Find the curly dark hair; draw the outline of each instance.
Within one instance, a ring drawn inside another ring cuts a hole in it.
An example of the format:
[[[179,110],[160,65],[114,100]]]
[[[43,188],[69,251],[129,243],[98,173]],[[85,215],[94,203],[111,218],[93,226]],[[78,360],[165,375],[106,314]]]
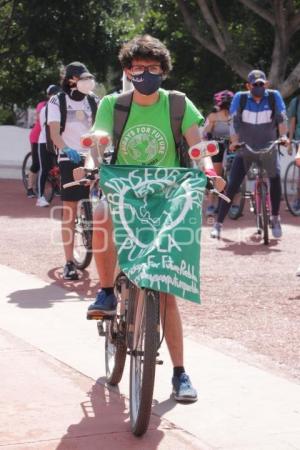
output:
[[[119,53],[119,58],[122,68],[126,68],[128,69],[131,67],[133,59],[155,60],[160,62],[164,74],[168,74],[171,70],[172,66],[170,54],[168,50],[164,44],[158,39],[147,34],[145,35],[140,35],[135,37],[131,40],[123,44],[123,45]]]

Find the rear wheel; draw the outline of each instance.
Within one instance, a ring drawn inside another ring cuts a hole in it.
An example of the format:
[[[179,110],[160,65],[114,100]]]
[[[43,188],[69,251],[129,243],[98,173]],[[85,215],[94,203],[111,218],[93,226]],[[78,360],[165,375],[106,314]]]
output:
[[[151,412],[155,375],[157,351],[159,342],[159,292],[147,290],[141,292],[136,303],[133,338],[133,350],[131,350],[130,371],[130,414],[132,431],[136,436],[140,436],[146,432],[148,428]]]
[[[78,202],[77,209],[77,215],[75,221],[74,247],[73,252],[73,260],[76,267],[81,270],[85,269],[90,263],[92,258],[92,208],[91,203],[89,199],[85,199]]]
[[[51,202],[54,196],[54,186],[50,178],[47,178],[45,185],[44,192],[44,196],[48,203],[52,203]]]
[[[24,187],[27,193],[28,187],[28,181],[30,170],[30,168],[32,164],[32,156],[31,152],[30,152],[26,154],[22,165],[22,179]]]
[[[284,196],[286,203],[288,209],[292,215],[296,216],[300,216],[300,168],[296,165],[294,161],[291,161],[288,165],[285,173],[284,180]]]

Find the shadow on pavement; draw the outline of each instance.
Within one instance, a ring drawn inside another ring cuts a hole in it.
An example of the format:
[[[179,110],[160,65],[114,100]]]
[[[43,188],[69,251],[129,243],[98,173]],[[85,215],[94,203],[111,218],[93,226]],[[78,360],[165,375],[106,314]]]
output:
[[[60,268],[53,268],[48,273],[48,277],[56,281],[48,285],[39,288],[19,290],[12,292],[9,297],[9,303],[13,303],[22,308],[31,308],[35,309],[42,308],[40,309],[50,308],[57,302],[75,302],[82,301],[82,298],[78,298],[77,296],[94,298],[96,294],[96,287],[92,285],[92,281],[89,277],[89,273],[86,271],[81,272],[81,278],[77,281],[69,281],[63,280],[60,273],[63,270]],[[59,289],[55,289],[55,287],[59,287]]]
[[[94,281],[91,279],[91,275],[88,270],[78,271],[79,275],[79,279],[75,281],[70,281],[62,279],[62,274],[63,268],[56,267],[48,271],[47,275],[50,279],[54,280],[54,284],[60,287],[69,291],[75,292],[79,295],[83,296],[90,299],[94,299],[96,295],[97,291],[99,287],[99,283],[98,280]]]
[[[82,300],[77,297],[72,296],[72,294],[66,291],[64,292],[60,290],[56,292],[53,288],[55,283],[39,288],[15,291],[10,294],[9,298],[8,303],[15,303],[18,307],[23,308],[41,309],[50,308],[57,302],[77,302]]]
[[[278,240],[272,238],[267,246],[262,242],[261,238],[256,235],[251,235],[249,240],[245,243],[246,242],[235,242],[228,239],[221,239],[221,241],[228,245],[224,247],[219,247],[218,250],[232,252],[237,255],[244,255],[263,254],[267,254],[273,252],[279,252],[283,251],[279,248],[275,248],[278,244]]]
[[[103,377],[93,385],[91,390],[88,394],[89,400],[81,403],[83,415],[82,419],[79,423],[71,424],[55,450],[111,450],[127,449],[136,450],[152,450],[157,449],[161,440],[164,436],[163,431],[157,429],[160,424],[160,419],[152,414],[148,431],[144,436],[137,438],[131,432],[129,417],[129,413],[125,401],[125,397],[121,395],[118,388],[109,389],[105,386]]]

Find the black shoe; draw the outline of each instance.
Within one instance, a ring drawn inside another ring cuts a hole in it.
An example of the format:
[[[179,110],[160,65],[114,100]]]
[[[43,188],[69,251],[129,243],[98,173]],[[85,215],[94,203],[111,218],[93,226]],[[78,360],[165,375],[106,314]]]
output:
[[[75,266],[73,261],[68,261],[64,267],[63,276],[64,279],[67,280],[78,280],[78,274]]]
[[[31,188],[27,190],[27,197],[29,198],[33,198],[37,197],[36,193],[34,192],[32,188]]]

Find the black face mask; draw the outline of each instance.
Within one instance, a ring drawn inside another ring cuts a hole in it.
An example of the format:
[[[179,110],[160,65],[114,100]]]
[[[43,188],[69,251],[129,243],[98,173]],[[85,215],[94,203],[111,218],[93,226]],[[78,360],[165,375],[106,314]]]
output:
[[[265,87],[263,86],[252,86],[251,89],[251,94],[256,97],[263,97],[265,92]]]
[[[72,100],[76,101],[80,101],[84,99],[86,95],[80,92],[76,89],[70,89],[69,95]]]
[[[152,74],[147,71],[140,75],[133,76],[131,81],[138,92],[144,95],[150,95],[157,91],[161,85],[162,81],[162,75],[158,75]]]

